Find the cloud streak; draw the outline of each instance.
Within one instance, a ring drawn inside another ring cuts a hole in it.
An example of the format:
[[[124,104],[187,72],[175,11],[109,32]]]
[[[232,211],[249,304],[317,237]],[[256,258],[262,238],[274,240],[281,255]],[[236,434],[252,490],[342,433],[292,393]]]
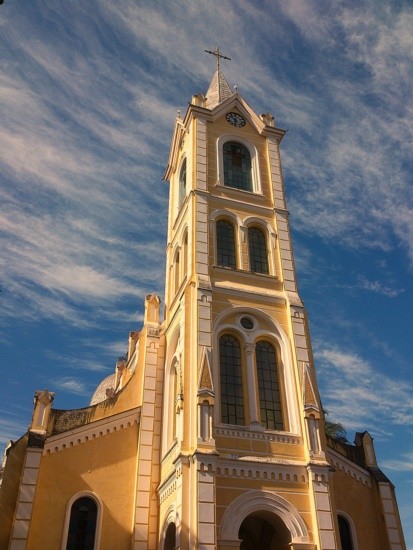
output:
[[[339,419],[349,429],[358,430],[367,429],[378,436],[388,438],[391,434],[388,427],[392,425],[410,426],[413,413],[413,386],[402,379],[398,380],[381,372],[368,361],[357,354],[344,351],[337,347],[326,347],[322,345],[317,345],[315,355],[321,388],[325,406],[335,419]]]

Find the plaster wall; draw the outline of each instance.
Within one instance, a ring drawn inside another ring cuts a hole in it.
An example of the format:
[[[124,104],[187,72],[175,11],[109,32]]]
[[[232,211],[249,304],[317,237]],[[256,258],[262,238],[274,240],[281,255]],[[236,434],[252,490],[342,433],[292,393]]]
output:
[[[135,476],[138,434],[138,426],[134,425],[73,447],[57,452],[43,455],[41,462],[29,536],[27,550],[36,550],[43,547],[46,536],[49,548],[60,549],[68,501],[78,493],[95,493],[103,503],[101,540],[105,541],[101,549],[118,548],[129,548],[131,540],[134,504],[134,481]]]
[[[338,513],[343,512],[346,518],[350,518],[354,526],[357,544],[356,549],[359,550],[386,550],[389,548],[380,510],[380,504],[377,489],[374,485],[374,480],[371,486],[364,484],[341,470],[337,469],[332,477],[331,488]]]

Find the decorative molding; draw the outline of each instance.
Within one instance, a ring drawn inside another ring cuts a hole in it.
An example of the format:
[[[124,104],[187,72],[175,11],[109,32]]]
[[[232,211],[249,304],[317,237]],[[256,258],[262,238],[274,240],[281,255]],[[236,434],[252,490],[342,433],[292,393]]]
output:
[[[257,479],[282,483],[298,483],[296,484],[308,483],[308,473],[305,466],[302,462],[279,459],[252,456],[235,459],[229,455],[227,459],[225,453],[220,455],[215,467],[215,475],[223,477],[233,477],[245,479]],[[204,465],[210,467],[210,464],[205,462]]]
[[[159,500],[161,504],[172,494],[176,491],[177,487],[177,479],[179,476],[178,470],[174,470],[171,474],[163,483],[158,489]]]
[[[300,436],[281,432],[260,432],[252,431],[247,428],[238,426],[233,428],[229,427],[214,427],[214,436],[221,436],[231,438],[236,438],[260,440],[271,442],[294,444],[301,444],[302,440]]]
[[[134,425],[139,425],[141,408],[137,408],[92,422],[69,431],[65,432],[49,437],[46,442],[44,447],[43,454],[49,454],[67,449],[98,438]]]
[[[280,517],[286,527],[291,532],[292,543],[299,543],[310,542],[308,531],[305,523],[297,509],[284,498],[267,491],[263,491],[251,490],[235,498],[225,510],[221,523],[220,536],[220,540],[233,541],[239,543],[238,534],[242,521],[250,514],[257,510],[264,511],[268,511]]]
[[[334,467],[358,481],[369,487],[372,487],[371,475],[365,470],[359,466],[349,460],[337,452],[330,448],[327,448],[326,454],[327,458]]]
[[[253,295],[256,297],[260,297],[264,300],[268,300],[270,297],[273,302],[282,304],[284,305],[286,301],[281,291],[261,289],[256,287],[243,285],[229,281],[218,281],[214,283],[213,288],[217,291],[239,296],[242,297],[247,297]],[[260,277],[265,277],[273,280],[276,285],[279,281],[276,277],[264,275]],[[259,275],[255,275],[248,272],[250,280],[255,277],[259,277]],[[225,268],[219,268],[216,266],[212,266],[216,269],[225,271]],[[240,272],[236,269],[237,276]]]
[[[211,277],[198,274],[197,276],[198,282],[198,288],[204,290],[211,291],[212,288],[210,278]]]

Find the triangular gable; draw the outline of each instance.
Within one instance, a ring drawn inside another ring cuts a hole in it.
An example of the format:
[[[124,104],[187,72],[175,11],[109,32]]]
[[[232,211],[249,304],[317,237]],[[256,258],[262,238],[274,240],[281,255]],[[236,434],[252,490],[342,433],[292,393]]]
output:
[[[316,411],[320,411],[318,400],[313,386],[309,369],[309,364],[305,362],[304,366],[303,379],[303,395],[304,407],[307,409],[315,409]]]
[[[210,366],[209,353],[207,349],[204,347],[202,348],[199,374],[198,391],[198,395],[208,393],[206,394],[213,395],[214,393],[214,389],[211,370]]]
[[[238,92],[236,92],[221,103],[211,110],[211,115],[212,121],[214,121],[222,116],[230,110],[236,108],[253,127],[255,128],[257,132],[261,134],[265,126],[264,122],[261,119],[242,97]]]

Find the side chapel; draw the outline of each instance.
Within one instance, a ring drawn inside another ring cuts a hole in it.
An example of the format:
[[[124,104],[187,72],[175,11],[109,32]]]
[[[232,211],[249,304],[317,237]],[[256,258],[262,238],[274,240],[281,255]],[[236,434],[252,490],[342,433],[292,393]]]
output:
[[[35,392],[33,416],[27,433],[6,448],[0,493],[0,548],[14,550],[174,550],[406,550],[394,489],[377,464],[372,438],[367,432],[357,433],[354,445],[326,438],[305,308],[298,293],[280,158],[280,144],[286,131],[278,128],[271,113],[257,115],[236,89],[231,89],[218,64],[207,93],[193,96],[184,117],[177,116],[165,177],[170,183],[164,319],[157,294],[146,296],[143,328],[129,334],[127,358],[117,361],[115,372],[101,382],[87,408],[72,410],[53,409],[54,394],[46,390]]]

